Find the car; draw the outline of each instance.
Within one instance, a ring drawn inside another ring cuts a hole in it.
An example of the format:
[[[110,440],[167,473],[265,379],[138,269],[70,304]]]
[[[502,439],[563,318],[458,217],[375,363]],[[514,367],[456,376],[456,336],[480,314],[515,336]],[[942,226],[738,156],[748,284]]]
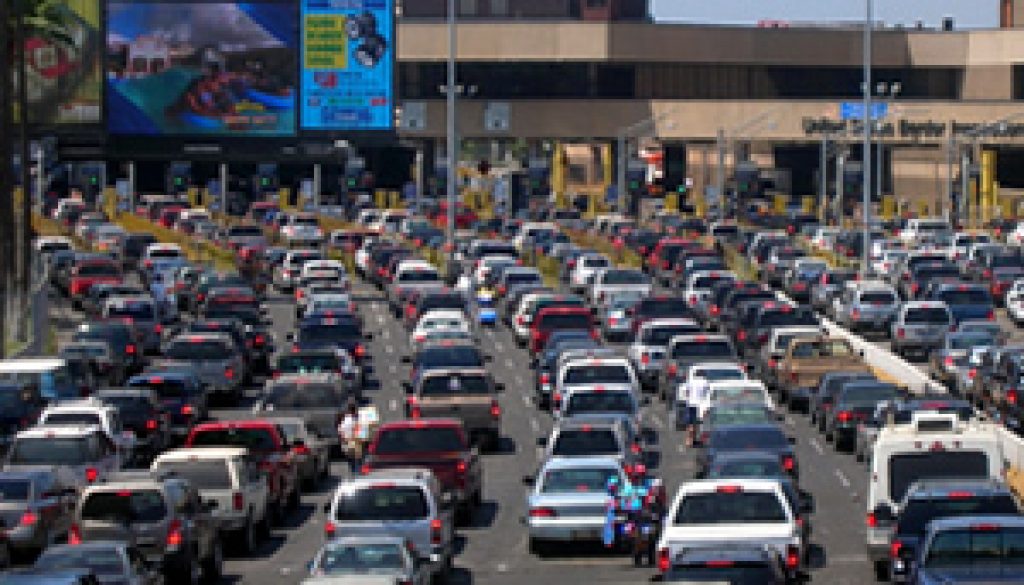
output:
[[[462,421],[454,418],[418,418],[420,419],[384,423],[378,427],[371,440],[360,470],[364,475],[377,470],[401,467],[428,468],[437,479],[444,494],[448,495],[456,510],[459,522],[468,523],[483,504],[483,463]]]
[[[105,320],[114,319],[121,319],[133,328],[136,338],[140,340],[141,350],[147,354],[156,354],[160,349],[164,326],[172,321],[166,317],[166,312],[152,297],[144,296],[125,297],[121,296],[111,296],[106,299],[101,307],[98,317]]]
[[[884,281],[857,281],[847,283],[842,292],[835,297],[831,313],[837,324],[853,332],[870,333],[889,335],[890,325],[900,307],[900,300],[896,291]]]
[[[795,482],[799,477],[799,468],[793,445],[796,439],[786,435],[774,420],[774,422],[721,425],[711,430],[706,438],[702,438],[700,450],[697,459],[697,477],[708,476],[715,461],[719,459],[725,454],[759,452],[768,454],[778,461],[781,468]]]
[[[997,340],[985,332],[952,332],[945,335],[943,346],[932,352],[929,357],[929,373],[937,380],[948,388],[953,389],[956,377],[961,369],[967,369],[968,355],[973,347],[994,346]]]
[[[524,481],[530,489],[527,495],[525,521],[527,529],[528,547],[530,553],[541,556],[554,551],[556,546],[562,547],[571,542],[600,542],[603,538],[609,504],[613,499],[608,486],[615,481],[621,486],[629,484],[630,480],[618,460],[607,457],[596,456],[592,457],[553,457],[545,462],[535,476],[525,476]]]
[[[536,315],[531,324],[530,341],[528,346],[533,359],[539,353],[546,343],[549,336],[556,331],[576,330],[588,332],[594,339],[599,339],[599,332],[595,329],[593,316],[590,310],[582,307],[552,307],[540,310]]]
[[[467,433],[484,447],[490,449],[496,449],[500,441],[502,411],[496,393],[504,391],[504,384],[494,382],[489,372],[482,368],[439,368],[423,372],[416,381],[407,386],[406,414],[411,418],[427,418],[441,416],[452,416],[462,421]]]
[[[186,480],[159,472],[131,471],[110,474],[104,480],[84,488],[77,503],[74,522],[69,530],[68,543],[73,545],[110,539],[135,542],[146,559],[162,570],[166,578],[175,582],[195,582],[198,574],[208,581],[218,580],[221,574],[223,558],[218,528],[210,513],[214,507],[201,501],[197,489]]]
[[[72,342],[91,341],[101,341],[108,344],[117,363],[117,367],[123,369],[126,375],[132,375],[142,370],[144,357],[141,346],[141,340],[131,326],[119,320],[113,321],[88,321],[81,323],[72,335]]]
[[[54,545],[48,548],[36,559],[33,568],[48,572],[74,569],[87,570],[96,576],[99,583],[123,583],[127,585],[159,585],[164,582],[158,566],[148,561],[138,546],[129,543],[112,540],[100,540],[76,545],[64,544]]]
[[[153,363],[156,368],[174,368],[180,366],[195,372],[205,386],[208,393],[232,404],[239,403],[244,389],[242,383],[246,376],[246,364],[242,353],[233,339],[226,333],[190,333],[176,336],[164,346],[162,358]]]
[[[417,343],[426,339],[427,333],[440,330],[468,333],[472,332],[472,327],[464,311],[443,309],[436,309],[423,314],[419,319],[410,336],[410,343]]]
[[[672,337],[678,335],[695,334],[700,333],[701,329],[697,322],[692,319],[664,318],[659,318],[647,321],[639,327],[633,341],[627,349],[627,355],[639,379],[642,389],[646,391],[652,391],[656,389],[659,374],[664,365],[668,344]]]
[[[156,391],[150,388],[137,387],[133,388],[102,388],[93,394],[94,398],[116,409],[122,428],[133,435],[132,450],[136,460],[150,458],[167,448],[171,442],[171,414],[161,402]]]
[[[77,497],[75,486],[64,484],[57,470],[42,468],[0,472],[0,513],[5,529],[5,544],[8,552],[21,553],[36,553],[44,550],[52,543],[65,536],[72,523],[73,517],[72,513]]]
[[[118,409],[96,397],[63,401],[47,406],[40,413],[35,425],[42,427],[97,426],[104,432],[117,450],[122,460],[126,463],[133,460],[136,443],[134,433],[125,432]]]
[[[184,440],[194,425],[205,420],[208,416],[208,400],[205,386],[191,368],[178,366],[170,369],[156,368],[130,378],[126,383],[127,388],[149,389],[154,392],[159,405],[167,415],[168,430],[172,441]]]
[[[204,506],[209,508],[217,530],[221,536],[230,538],[232,545],[245,555],[255,554],[260,539],[268,533],[271,513],[268,474],[259,469],[258,464],[250,458],[247,450],[242,447],[201,447],[173,449],[160,454],[153,461],[150,468],[154,473],[172,474],[189,482],[190,486],[198,492]]]
[[[983,319],[995,321],[995,302],[987,287],[977,284],[959,283],[937,284],[929,295],[931,300],[943,302],[947,305],[955,321]]]
[[[902,391],[893,384],[878,381],[860,380],[851,380],[841,385],[833,400],[831,408],[825,415],[824,427],[825,440],[833,443],[837,451],[853,452],[856,446],[858,425],[872,416],[878,403],[894,401],[901,397]]]
[[[537,445],[543,450],[539,458],[542,462],[552,458],[602,457],[611,458],[619,462],[627,473],[640,464],[645,464],[645,455],[643,449],[643,438],[640,431],[634,424],[632,417],[619,415],[599,415],[591,414],[565,418],[558,421],[548,436],[538,438]]]
[[[1019,549],[1014,545],[1024,534],[1024,518],[1018,515],[966,515],[937,519],[928,525],[908,581],[917,585],[935,585],[952,582],[950,578],[966,575],[974,579],[985,579],[991,582],[1008,582],[1019,581],[1024,573],[1020,569],[1021,557]]]
[[[362,537],[373,538],[381,536],[397,537],[406,542],[410,552],[415,554],[423,568],[432,579],[445,579],[452,570],[455,540],[453,513],[436,477],[427,469],[406,468],[380,470],[342,481],[324,506],[326,517],[324,532],[328,541],[351,531]]]
[[[63,344],[58,351],[58,357],[68,360],[77,359],[86,359],[95,371],[98,378],[108,385],[120,385],[126,378],[124,361],[116,357],[109,344],[103,341],[78,341]]]
[[[758,547],[748,547],[736,545],[711,548],[696,546],[692,548],[680,550],[674,557],[665,559],[662,563],[666,567],[659,580],[668,583],[726,583],[770,585],[782,585],[790,583],[781,559],[771,551]]]
[[[37,469],[41,466],[55,468],[62,485],[80,488],[99,482],[107,475],[121,469],[124,463],[121,452],[109,438],[106,432],[98,426],[31,427],[16,433],[4,458],[3,471],[25,471]]]
[[[266,415],[299,417],[306,421],[312,431],[333,448],[339,445],[338,441],[337,426],[343,416],[345,405],[350,401],[360,402],[360,395],[347,386],[343,378],[336,372],[322,373],[282,374],[266,381],[263,392],[252,409],[252,413],[265,417]]]
[[[363,582],[368,578],[379,579],[383,582],[413,585],[430,585],[429,572],[401,537],[381,535],[377,536],[350,536],[333,538],[323,545],[309,564],[309,576],[299,585],[356,585]]]
[[[892,351],[900,356],[906,357],[916,353],[926,358],[929,352],[942,346],[946,334],[955,328],[955,322],[951,311],[945,303],[933,301],[908,301],[902,305],[891,326]]]
[[[681,374],[685,373],[689,366],[702,362],[714,361],[737,362],[739,358],[731,340],[726,335],[696,334],[686,334],[672,337],[669,341],[666,353],[665,365],[661,372],[658,384],[658,391],[660,399],[667,403],[677,394],[677,387],[680,382],[679,378]]]

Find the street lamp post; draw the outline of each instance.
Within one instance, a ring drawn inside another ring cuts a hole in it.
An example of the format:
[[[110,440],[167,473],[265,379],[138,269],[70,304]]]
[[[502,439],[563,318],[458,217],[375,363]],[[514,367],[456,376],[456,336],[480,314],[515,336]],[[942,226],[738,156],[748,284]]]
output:
[[[458,153],[456,127],[456,63],[457,41],[456,14],[456,0],[448,0],[448,11],[449,55],[448,53],[446,98],[447,106],[447,148],[448,156],[447,181],[447,203],[446,247],[448,256],[446,267],[447,276],[451,278],[453,274],[455,243],[455,215],[457,200],[457,175]]]
[[[886,106],[883,113],[880,114],[879,127],[879,134],[876,155],[876,164],[875,171],[876,184],[875,186],[876,196],[881,200],[883,189],[883,174],[884,158],[883,156],[885,147],[884,140],[884,135],[881,129],[883,124],[883,120],[888,117],[888,110],[889,100],[894,100],[901,90],[902,86],[898,80],[893,82],[879,82],[876,86],[876,93],[882,98],[883,102]]]
[[[872,12],[873,0],[865,0],[865,18],[863,36],[863,84],[862,88],[863,102],[863,150],[862,161],[863,177],[862,184],[863,195],[862,199],[863,229],[862,245],[863,249],[861,271],[862,277],[867,275],[869,268],[870,246],[870,211],[872,183],[871,178],[871,132],[873,124],[872,97],[872,35],[873,17]]]

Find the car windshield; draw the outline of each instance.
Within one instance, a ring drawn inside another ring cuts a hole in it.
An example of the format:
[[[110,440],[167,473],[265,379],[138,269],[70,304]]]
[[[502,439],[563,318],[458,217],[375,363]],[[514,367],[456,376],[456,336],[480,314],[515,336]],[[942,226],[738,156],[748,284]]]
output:
[[[734,357],[734,352],[730,344],[724,340],[705,340],[701,341],[689,341],[677,343],[672,346],[671,353],[671,358],[720,358],[729,359]]]
[[[341,408],[345,395],[336,386],[332,384],[301,382],[275,382],[270,391],[265,403],[268,407],[285,408]]]
[[[972,495],[970,490],[945,497],[927,498],[912,498],[898,515],[896,534],[923,535],[929,522],[936,518],[959,516],[971,516],[983,514],[998,515],[1018,515],[1019,511],[1014,499],[1010,494],[990,495]]]
[[[579,429],[564,429],[559,432],[552,449],[552,453],[557,456],[615,455],[621,452],[615,433],[609,429],[601,429],[581,428]]]
[[[338,319],[332,324],[304,324],[299,328],[298,337],[301,342],[339,342],[348,339],[361,336],[360,330],[358,324],[353,320],[346,320]]]
[[[987,290],[979,289],[951,289],[942,291],[937,295],[939,299],[950,305],[984,305],[989,306],[994,303],[990,294]]]
[[[663,326],[644,328],[640,342],[647,345],[666,346],[673,336],[698,333],[701,329],[696,324],[690,325]]]
[[[374,574],[378,573],[389,574],[404,571],[406,567],[406,557],[402,549],[398,544],[376,543],[367,543],[349,544],[328,544],[313,565],[311,573],[315,575],[321,575]]]
[[[969,528],[942,530],[932,539],[923,563],[926,568],[965,567],[997,567],[1001,565],[1009,565],[1015,567],[1013,575],[1019,575],[1019,569],[1024,563],[1024,528],[1013,528],[988,523],[980,519],[978,524]]]
[[[616,413],[635,414],[637,407],[636,401],[630,392],[574,392],[569,395],[565,409],[565,415],[570,416],[591,413]]]
[[[860,294],[860,302],[865,304],[882,305],[890,305],[895,303],[896,301],[895,295],[889,291],[865,291]]]
[[[479,349],[471,346],[439,346],[425,348],[417,354],[416,361],[420,366],[429,368],[442,367],[483,367],[484,361]]]
[[[223,446],[248,448],[257,451],[270,451],[276,449],[276,443],[273,435],[269,429],[263,428],[247,428],[229,427],[218,429],[206,429],[194,432],[189,441],[189,446]]]
[[[552,469],[546,472],[543,477],[540,491],[544,493],[578,493],[582,492],[607,493],[609,482],[612,478],[619,478],[620,474],[617,469],[608,467],[590,468],[579,468]]]
[[[232,357],[233,352],[228,343],[212,340],[204,341],[174,341],[166,348],[164,355],[171,359],[191,361],[207,361],[224,360]]]
[[[914,307],[907,309],[904,318],[904,322],[910,324],[948,324],[950,321],[949,311],[943,307]]]
[[[350,492],[342,492],[335,502],[334,516],[339,521],[417,520],[428,516],[430,509],[425,495],[421,487],[386,484],[372,485]]]
[[[889,493],[892,501],[900,501],[904,496],[908,488],[913,482],[928,479],[985,479],[989,477],[989,462],[987,454],[980,451],[930,451],[926,452],[898,453],[891,456],[888,463],[889,471]]]
[[[11,448],[8,458],[9,463],[19,465],[31,464],[40,465],[60,465],[77,466],[88,462],[93,459],[87,438],[37,437],[39,438],[21,438],[16,440]]]
[[[383,430],[379,433],[374,447],[373,454],[378,455],[389,455],[428,452],[458,452],[466,449],[466,445],[460,430],[452,427],[431,427],[427,426],[419,428],[399,428]]]
[[[94,546],[82,547],[61,546],[61,547],[44,551],[36,561],[35,566],[55,571],[67,569],[76,569],[85,568],[99,576],[112,577],[123,577],[125,570],[124,562],[118,550],[114,548],[99,548]]]
[[[637,270],[619,270],[611,269],[604,272],[601,282],[605,285],[644,285],[649,284],[650,280],[646,274]]]
[[[948,339],[948,345],[949,349],[958,350],[968,350],[980,346],[994,345],[994,336],[988,333],[980,332],[972,332],[952,335]]]
[[[490,394],[490,385],[485,375],[451,375],[449,376],[432,376],[423,380],[420,389],[420,394],[425,397]]]
[[[30,480],[12,479],[6,479],[0,479],[0,502],[11,502],[26,501],[29,499],[31,484]]]
[[[195,460],[191,461],[164,461],[159,463],[158,468],[172,472],[178,477],[188,480],[193,487],[200,490],[210,490],[231,489],[233,484],[227,462],[222,460]]]
[[[774,492],[746,492],[739,486],[724,486],[712,493],[696,493],[685,496],[679,504],[673,520],[674,525],[741,524],[781,523],[787,522],[787,514],[779,497]]]
[[[147,523],[159,521],[167,515],[167,509],[160,491],[145,489],[94,492],[86,496],[81,504],[80,515],[84,520],[97,520],[114,522],[119,524],[123,522],[132,523]]]
[[[754,449],[758,448],[775,449],[787,446],[789,441],[786,436],[780,429],[772,428],[745,428],[739,429],[727,427],[713,432],[708,441],[717,449]]]
[[[580,313],[556,313],[544,315],[538,325],[539,328],[544,330],[561,329],[574,329],[589,330],[591,327],[591,319],[588,315]]]
[[[767,458],[762,459],[729,461],[712,465],[708,473],[709,478],[767,478],[784,477],[785,473],[779,460]]]
[[[631,382],[629,367],[625,365],[596,365],[588,364],[584,365],[574,365],[567,369],[563,380],[563,384],[593,384],[608,383],[627,384]]]

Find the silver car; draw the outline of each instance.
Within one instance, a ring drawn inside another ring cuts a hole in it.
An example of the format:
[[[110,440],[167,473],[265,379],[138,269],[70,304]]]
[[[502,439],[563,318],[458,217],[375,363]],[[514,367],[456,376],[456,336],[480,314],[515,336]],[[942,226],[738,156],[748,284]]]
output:
[[[902,357],[916,353],[925,358],[930,351],[941,347],[946,335],[954,325],[953,317],[946,303],[935,301],[909,301],[904,304],[891,325],[892,351]]]
[[[300,585],[355,585],[386,584],[429,585],[430,575],[410,551],[404,539],[394,536],[350,536],[332,539],[323,545],[309,565],[309,577],[302,581]]]
[[[224,333],[187,333],[173,338],[164,349],[164,359],[156,363],[156,368],[187,365],[209,389],[211,393],[226,397],[233,402],[241,397],[243,388],[242,382],[245,378],[245,363],[244,358],[229,335]]]
[[[848,283],[843,292],[835,298],[833,312],[836,323],[852,331],[859,331],[885,334],[889,333],[889,326],[900,308],[900,299],[895,290],[888,284],[880,281],[862,283]]]
[[[576,457],[568,458],[556,457],[548,460],[534,477],[524,477],[524,483],[532,487],[527,496],[527,511],[526,520],[530,553],[541,555],[547,552],[554,543],[559,543],[602,540],[609,504],[611,500],[609,485],[615,480],[622,486],[629,480],[617,459],[606,457]]]
[[[602,334],[606,340],[625,340],[632,332],[633,318],[632,309],[642,297],[639,293],[627,292],[622,294],[617,294],[605,300],[598,310],[598,318]]]
[[[71,526],[77,493],[73,486],[66,486],[62,484],[58,475],[51,470],[41,467],[36,469],[0,472],[0,513],[8,546],[14,551],[42,551],[52,542],[65,534]]]

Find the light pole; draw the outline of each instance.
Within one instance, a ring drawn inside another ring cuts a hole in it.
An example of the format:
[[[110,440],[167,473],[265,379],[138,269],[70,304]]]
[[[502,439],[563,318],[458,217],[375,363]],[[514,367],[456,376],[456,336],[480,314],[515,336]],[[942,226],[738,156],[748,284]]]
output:
[[[873,0],[865,0],[865,18],[863,36],[863,83],[862,87],[863,103],[863,151],[862,160],[863,178],[862,182],[863,192],[862,210],[863,218],[862,256],[861,277],[865,277],[869,271],[870,245],[870,209],[872,184],[871,179],[871,130],[873,125],[872,96],[872,52]]]
[[[901,90],[902,86],[898,80],[893,82],[879,82],[876,86],[876,93],[882,98],[883,102],[886,106],[879,116],[879,134],[876,155],[876,165],[875,169],[876,185],[876,196],[881,199],[883,189],[884,143],[884,136],[881,130],[884,119],[888,117],[888,107],[889,103],[887,99],[894,100]]]
[[[455,215],[457,200],[457,175],[458,153],[456,127],[456,63],[457,41],[456,14],[456,0],[448,0],[448,18],[449,50],[447,66],[447,92],[446,96],[447,108],[447,148],[448,156],[447,181],[447,201],[446,248],[447,254],[446,275],[452,279],[453,273],[455,244],[454,240],[455,230]]]

